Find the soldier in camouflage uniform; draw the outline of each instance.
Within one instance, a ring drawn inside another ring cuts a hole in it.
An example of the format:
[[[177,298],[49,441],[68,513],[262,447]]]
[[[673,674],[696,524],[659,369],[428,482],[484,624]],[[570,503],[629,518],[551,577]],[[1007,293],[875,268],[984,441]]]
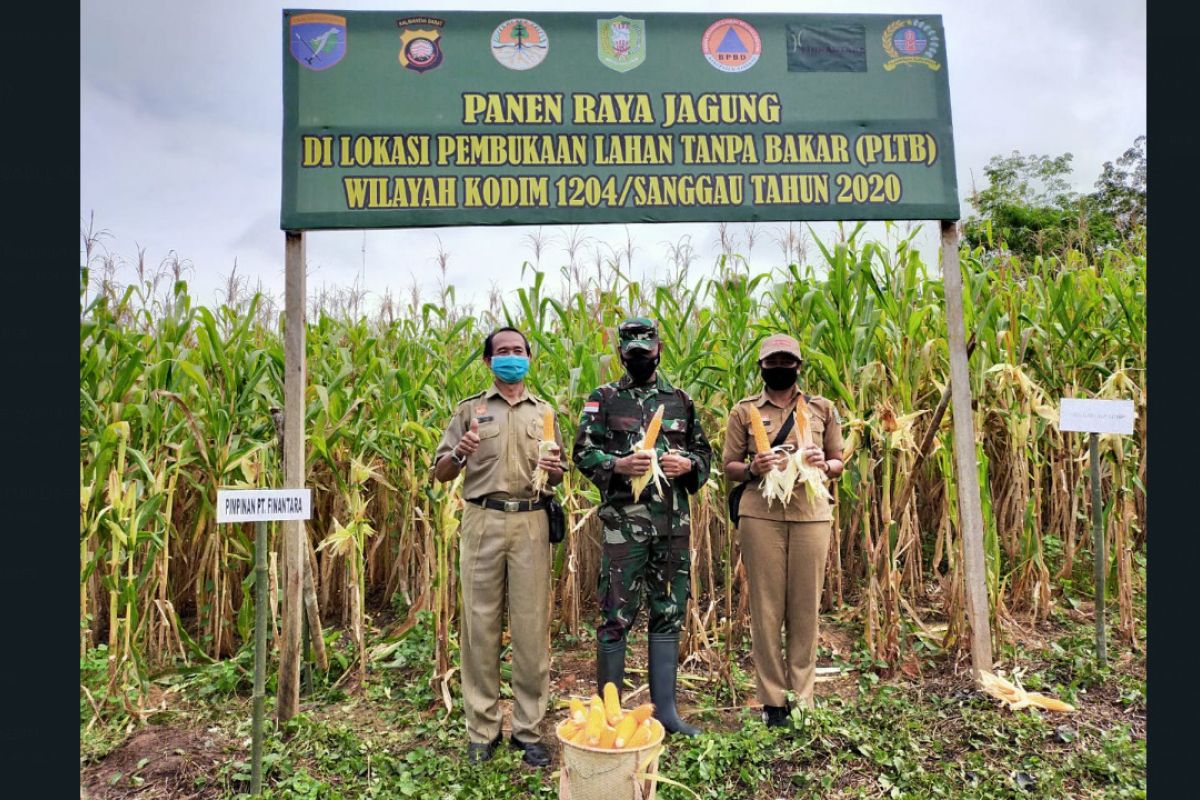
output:
[[[643,317],[626,319],[619,327],[619,348],[626,375],[593,391],[586,401],[573,451],[574,464],[599,488],[602,501],[597,513],[603,525],[604,544],[597,592],[604,620],[597,630],[597,688],[610,681],[622,689],[627,634],[645,600],[648,609],[649,683],[656,716],[668,731],[693,736],[700,731],[679,719],[675,704],[679,635],[689,595],[690,551],[690,521],[688,495],[697,492],[708,477],[712,453],[689,396],[656,372],[661,349],[656,322]],[[634,453],[659,405],[664,406],[661,432],[654,446],[668,485],[661,490],[651,481],[635,503],[629,478],[645,474],[651,467],[650,455]]]

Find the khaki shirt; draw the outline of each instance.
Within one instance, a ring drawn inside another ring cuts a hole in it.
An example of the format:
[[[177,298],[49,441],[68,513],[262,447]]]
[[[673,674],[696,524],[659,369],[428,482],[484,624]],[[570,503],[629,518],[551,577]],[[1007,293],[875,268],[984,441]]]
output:
[[[496,499],[535,499],[531,481],[537,464],[545,411],[551,405],[524,390],[518,399],[510,403],[493,383],[489,389],[466,399],[459,404],[437,448],[434,463],[451,453],[462,437],[469,430],[472,417],[478,419],[480,444],[476,452],[469,456],[464,467],[463,498],[469,500],[490,496]],[[565,452],[556,414],[553,437],[559,446],[561,467],[566,470]]]
[[[748,463],[758,450],[750,428],[749,406],[758,406],[769,439],[772,443],[795,404],[794,399],[781,408],[771,401],[764,390],[758,394],[745,398],[734,407],[729,418],[721,465],[734,461]],[[775,500],[768,506],[759,487],[762,480],[760,476],[751,479],[740,501],[739,514],[746,517],[793,522],[827,521],[833,519],[830,502],[822,497],[811,502],[804,487],[798,484],[789,504],[785,507]],[[839,418],[833,404],[823,397],[805,395],[809,413],[810,441],[805,444],[821,446],[827,459],[841,459],[844,446]],[[783,443],[798,446],[799,419]],[[829,483],[830,494],[835,492]]]

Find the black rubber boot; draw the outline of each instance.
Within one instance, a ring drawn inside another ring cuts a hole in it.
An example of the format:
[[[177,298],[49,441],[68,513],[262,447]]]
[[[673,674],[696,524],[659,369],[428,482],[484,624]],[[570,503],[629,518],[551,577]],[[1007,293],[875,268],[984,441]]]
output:
[[[785,727],[789,718],[789,709],[785,706],[778,707],[766,705],[763,708],[763,720],[768,727]]]
[[[650,633],[648,646],[649,656],[649,685],[652,702],[654,706],[654,715],[668,732],[693,737],[701,731],[685,722],[678,717],[675,698],[678,662],[679,633],[667,634]]]
[[[596,670],[597,694],[603,695],[603,689],[606,683],[611,682],[616,686],[619,696],[623,695],[623,685],[626,648],[626,640],[623,638],[616,642],[609,643],[597,641],[597,666]]]

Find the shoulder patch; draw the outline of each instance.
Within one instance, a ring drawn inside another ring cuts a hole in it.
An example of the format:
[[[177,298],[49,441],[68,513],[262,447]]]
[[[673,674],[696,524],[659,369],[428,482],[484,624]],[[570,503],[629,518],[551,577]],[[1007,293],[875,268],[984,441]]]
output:
[[[599,401],[593,401],[586,401],[583,407],[583,413],[588,414],[597,414],[600,410],[600,405]]]

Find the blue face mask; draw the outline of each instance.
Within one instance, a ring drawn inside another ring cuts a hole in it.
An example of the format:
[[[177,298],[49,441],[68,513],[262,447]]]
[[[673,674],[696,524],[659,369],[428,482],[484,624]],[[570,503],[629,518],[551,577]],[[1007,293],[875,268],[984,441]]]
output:
[[[524,356],[501,355],[493,357],[491,363],[491,368],[496,377],[504,383],[513,384],[523,380],[529,370],[529,359]]]

